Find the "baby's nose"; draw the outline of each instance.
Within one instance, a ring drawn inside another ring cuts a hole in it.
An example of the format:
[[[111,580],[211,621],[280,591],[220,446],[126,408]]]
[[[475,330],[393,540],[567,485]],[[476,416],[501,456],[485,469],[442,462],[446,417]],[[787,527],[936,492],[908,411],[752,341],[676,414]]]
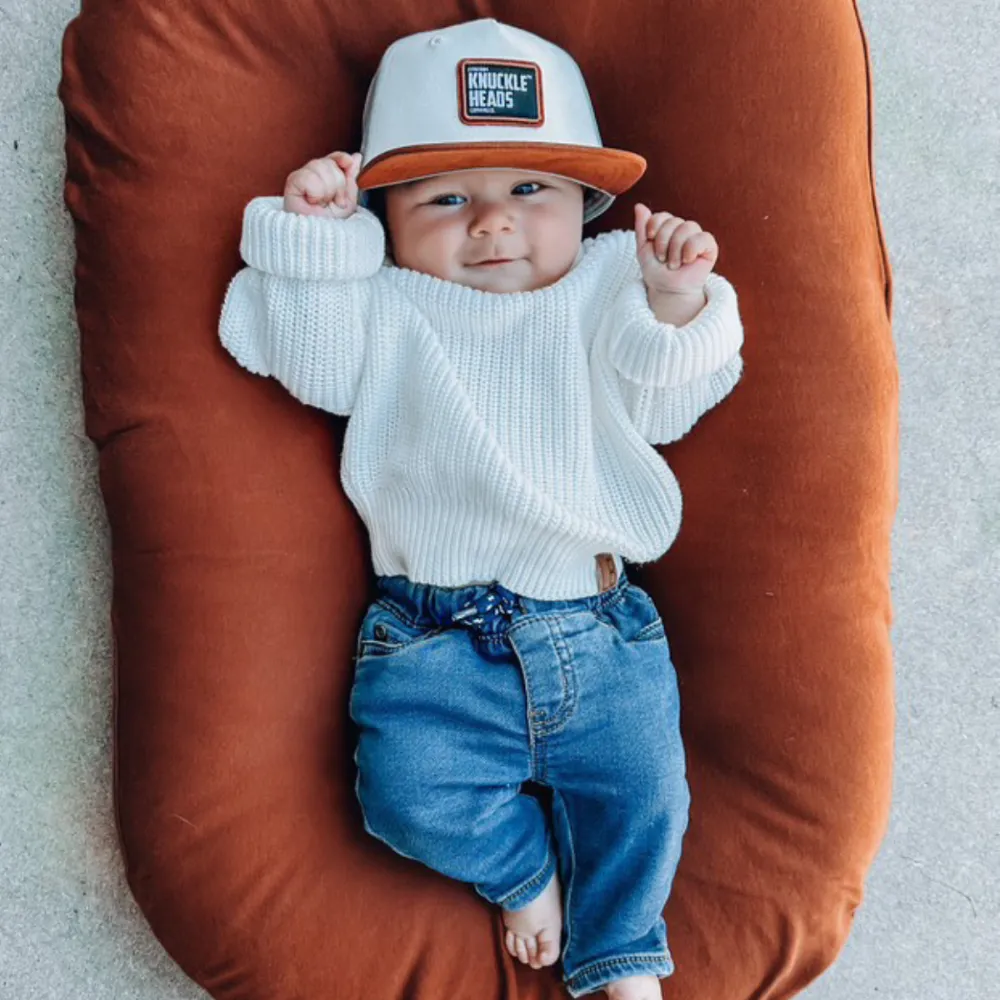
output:
[[[481,206],[476,212],[472,226],[473,232],[494,232],[513,229],[513,217],[507,206],[502,203],[493,202]]]

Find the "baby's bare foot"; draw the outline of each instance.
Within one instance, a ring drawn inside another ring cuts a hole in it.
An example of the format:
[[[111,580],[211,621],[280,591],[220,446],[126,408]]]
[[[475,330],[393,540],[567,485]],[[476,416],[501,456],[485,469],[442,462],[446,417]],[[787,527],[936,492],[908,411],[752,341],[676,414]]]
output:
[[[605,988],[610,1000],[661,1000],[662,995],[658,979],[654,976],[648,975],[638,975],[624,978],[608,984]]]
[[[516,910],[503,910],[503,920],[506,927],[505,944],[509,954],[536,969],[554,964],[559,957],[562,926],[562,909],[560,884],[557,876],[553,875],[546,887],[539,896],[526,906]]]

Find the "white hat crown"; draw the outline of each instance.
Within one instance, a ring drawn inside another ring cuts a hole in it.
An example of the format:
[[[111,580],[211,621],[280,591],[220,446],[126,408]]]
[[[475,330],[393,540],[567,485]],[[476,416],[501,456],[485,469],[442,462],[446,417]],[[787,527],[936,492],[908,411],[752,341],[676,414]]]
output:
[[[400,38],[387,49],[366,98],[361,166],[398,147],[483,141],[544,142],[602,147],[601,137],[586,84],[577,62],[561,48],[529,32],[488,18]],[[529,121],[530,101],[524,89],[538,85],[539,122]],[[463,102],[463,77],[483,86],[470,88]],[[481,117],[463,121],[463,110],[481,111]],[[505,118],[504,111],[514,111],[512,121]]]
[[[544,171],[577,181],[587,188],[583,217],[586,222],[605,211],[616,195],[633,184],[645,169],[645,161],[635,154],[604,148],[586,82],[576,61],[562,48],[528,31],[487,18],[404,36],[387,48],[369,87],[363,114],[362,161],[358,184],[365,190],[455,170],[513,166]]]

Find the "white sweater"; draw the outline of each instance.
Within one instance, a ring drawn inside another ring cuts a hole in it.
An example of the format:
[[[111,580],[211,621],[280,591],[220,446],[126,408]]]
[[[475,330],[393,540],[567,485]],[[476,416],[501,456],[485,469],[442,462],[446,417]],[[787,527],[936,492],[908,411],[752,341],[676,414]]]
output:
[[[237,273],[227,289],[220,322],[221,342],[249,372],[276,377],[298,400],[348,417],[340,471],[343,487],[368,528],[375,573],[452,587],[495,580],[517,593],[540,599],[571,599],[599,592],[595,555],[611,552],[620,573],[622,557],[636,564],[655,560],[670,546],[680,526],[681,498],[677,481],[653,445],[676,440],[732,389],[741,375],[743,333],[734,288],[716,273],[706,280],[707,305],[682,328],[658,322],[648,305],[631,231],[617,230],[584,240],[574,268],[552,285],[530,292],[489,293],[394,265],[385,256],[384,232],[378,218],[363,208],[344,221],[285,213],[280,197],[258,197],[246,205],[240,253],[249,266]]]

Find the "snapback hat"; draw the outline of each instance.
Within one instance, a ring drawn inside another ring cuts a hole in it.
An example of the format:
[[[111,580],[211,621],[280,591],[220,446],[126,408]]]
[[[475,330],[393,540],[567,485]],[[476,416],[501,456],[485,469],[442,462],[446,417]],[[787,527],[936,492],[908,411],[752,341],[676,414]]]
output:
[[[646,160],[637,154],[603,146],[587,87],[578,64],[566,51],[536,35],[489,17],[399,38],[384,53],[367,93],[363,117],[362,163],[357,182],[363,198],[367,190],[459,170],[501,168],[526,169],[568,178],[585,186],[584,222],[605,212],[616,196],[631,188],[646,170]]]

